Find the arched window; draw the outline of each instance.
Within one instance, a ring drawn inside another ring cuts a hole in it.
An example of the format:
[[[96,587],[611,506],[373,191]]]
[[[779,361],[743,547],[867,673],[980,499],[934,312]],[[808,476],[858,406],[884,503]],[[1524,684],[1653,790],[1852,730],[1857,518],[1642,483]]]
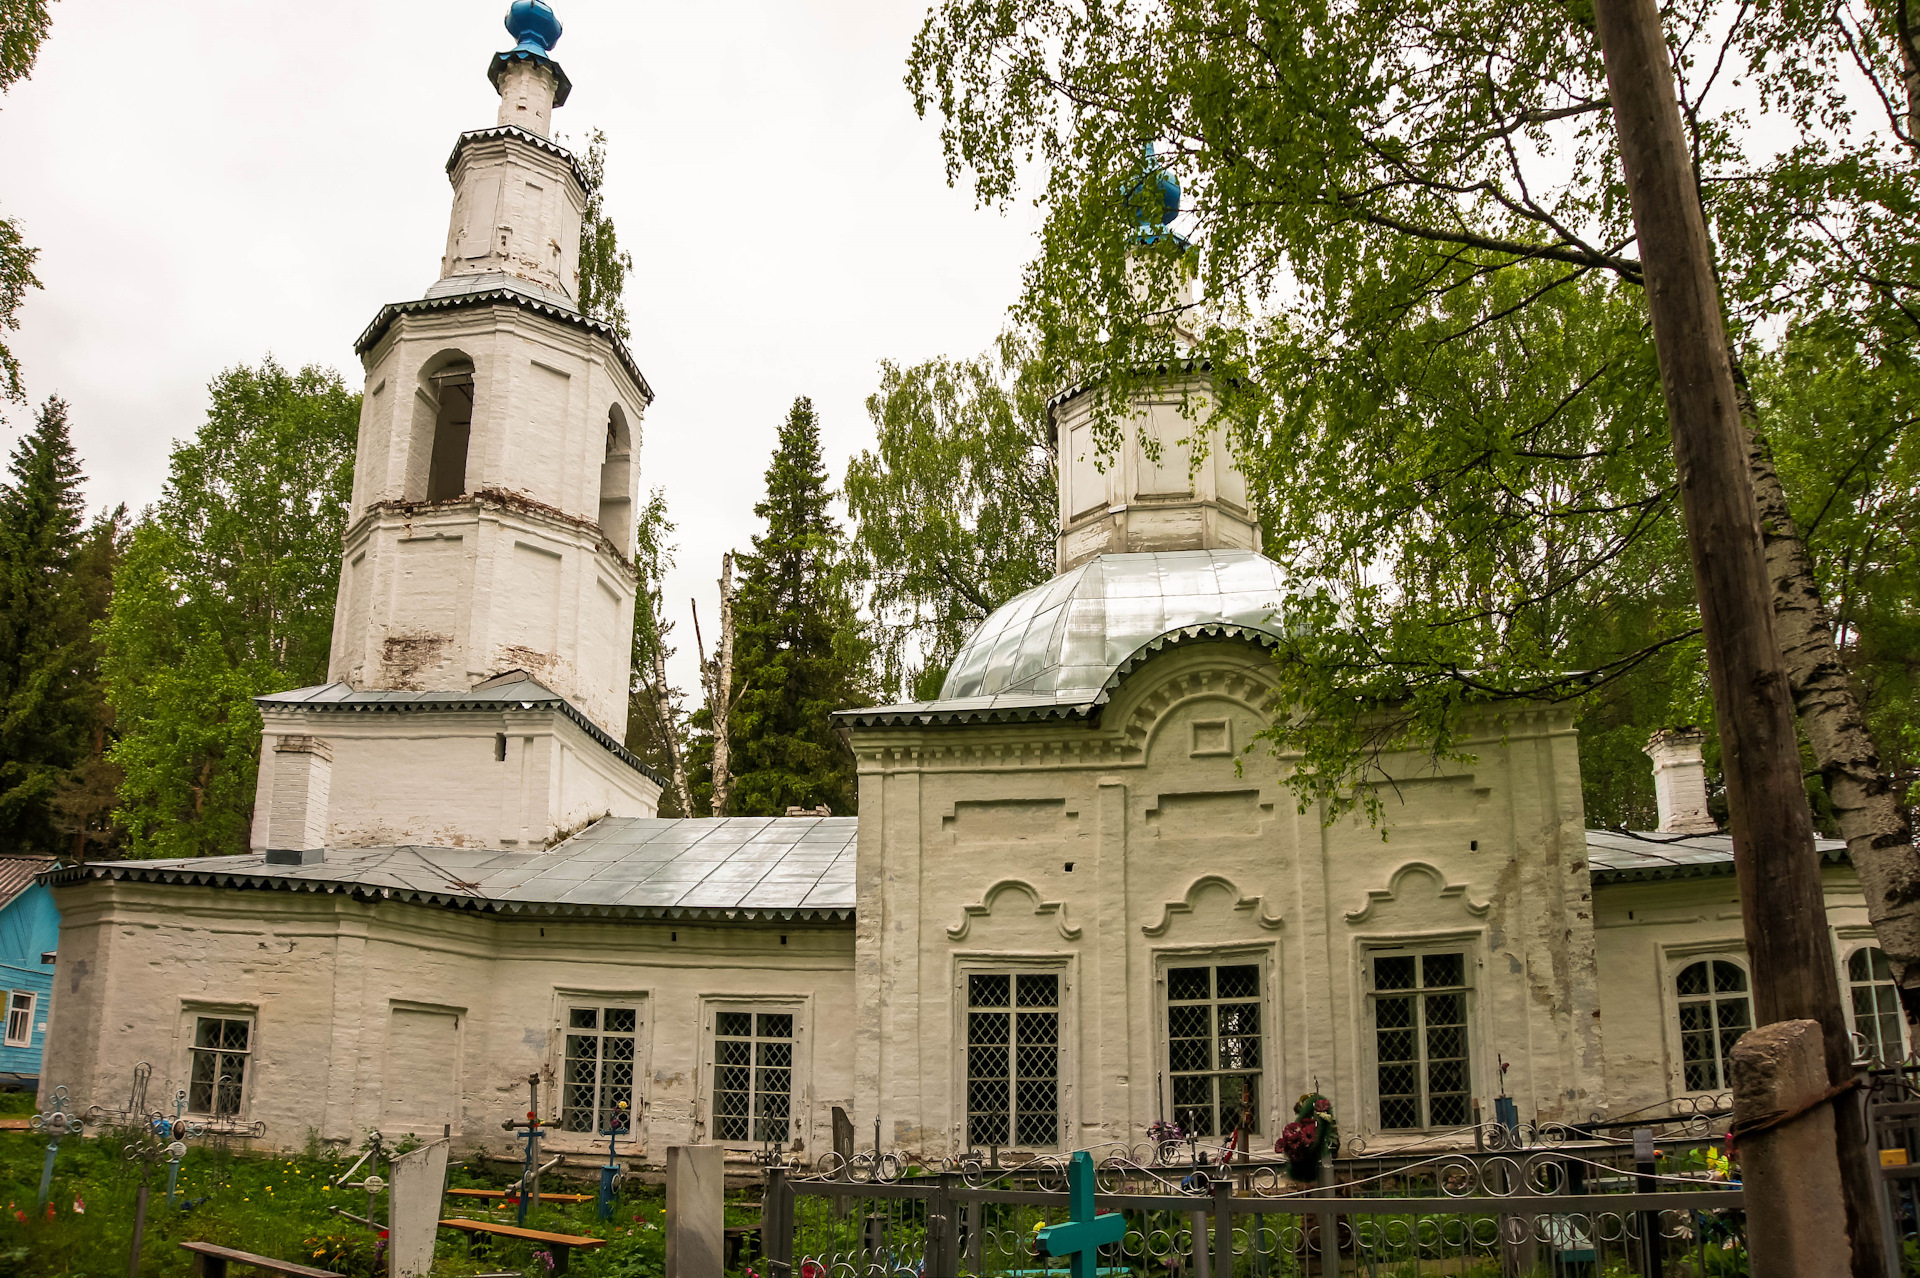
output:
[[[1685,1087],[1689,1091],[1715,1091],[1730,1087],[1729,1053],[1735,1043],[1753,1024],[1747,973],[1735,963],[1719,959],[1696,962],[1683,969],[1677,978],[1677,989]]]
[[[429,502],[458,498],[468,492],[467,467],[474,398],[474,370],[471,362],[457,361],[428,376],[436,406],[426,497]]]
[[[1883,1062],[1899,1061],[1906,1055],[1904,1020],[1888,959],[1882,948],[1867,946],[1856,950],[1849,956],[1847,968],[1854,1030],[1866,1059]]]
[[[632,511],[631,486],[631,436],[623,410],[617,403],[609,409],[600,488],[598,521],[607,538],[625,554],[630,548]]]

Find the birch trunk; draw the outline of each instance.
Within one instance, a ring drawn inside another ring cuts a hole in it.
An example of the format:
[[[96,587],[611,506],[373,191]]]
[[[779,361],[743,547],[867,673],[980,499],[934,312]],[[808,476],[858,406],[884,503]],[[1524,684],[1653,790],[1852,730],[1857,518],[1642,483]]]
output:
[[[1851,861],[1860,878],[1877,941],[1889,958],[1908,1023],[1920,1026],[1920,856],[1916,856],[1911,825],[1897,783],[1883,772],[1854,684],[1835,644],[1832,624],[1809,554],[1796,526],[1768,444],[1743,385],[1740,406],[1747,424],[1750,472],[1760,516],[1778,640],[1782,650],[1799,725],[1811,746]]]
[[[711,812],[715,817],[726,815],[730,791],[729,725],[732,695],[734,628],[732,592],[732,554],[723,555],[720,587],[720,631],[716,653],[710,709],[713,735]]]
[[[684,817],[693,815],[684,755],[674,723],[675,719],[671,693],[669,688],[663,646],[656,640],[652,646],[653,685],[652,692],[662,740],[671,761],[671,783],[675,801]]]

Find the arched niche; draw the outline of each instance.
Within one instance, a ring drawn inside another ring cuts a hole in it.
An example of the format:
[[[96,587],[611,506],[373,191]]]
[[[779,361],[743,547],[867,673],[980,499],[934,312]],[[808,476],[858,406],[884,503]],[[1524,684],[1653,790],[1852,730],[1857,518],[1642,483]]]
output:
[[[606,425],[605,448],[600,477],[598,521],[607,538],[625,554],[630,552],[632,535],[632,441],[630,425],[622,406],[617,403],[610,406]]]
[[[468,463],[475,394],[475,364],[467,354],[454,348],[438,352],[422,365],[416,386],[414,418],[405,489],[407,501],[441,501],[460,497],[469,491]]]

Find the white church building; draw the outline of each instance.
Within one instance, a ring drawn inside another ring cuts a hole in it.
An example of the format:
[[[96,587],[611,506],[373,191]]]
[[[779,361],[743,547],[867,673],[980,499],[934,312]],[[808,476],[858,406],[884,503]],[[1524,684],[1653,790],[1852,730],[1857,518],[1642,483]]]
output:
[[[585,188],[575,158],[548,135],[570,85],[551,52],[559,27],[543,4],[520,0],[508,22],[520,44],[492,60],[498,122],[460,136],[447,166],[455,198],[438,280],[418,299],[385,306],[357,341],[366,381],[328,684],[260,699],[265,725],[250,855],[78,865],[49,874],[63,919],[42,1083],[111,1106],[146,1061],[158,1096],[185,1087],[192,1112],[264,1124],[268,1146],[411,1132],[503,1147],[535,1073],[559,1130],[548,1145],[587,1159],[619,1101],[633,1106],[638,1159],[657,1164],[669,1143],[826,1150],[835,1106],[888,1149],[932,1159],[989,1147],[1044,1152],[1139,1140],[1161,1119],[1215,1142],[1241,1124],[1267,1149],[1303,1090],[1331,1095],[1345,1131],[1378,1146],[1445,1138],[1510,1093],[1524,1121],[1655,1115],[1726,1090],[1725,1053],[1753,1017],[1730,845],[1709,817],[1697,734],[1654,741],[1663,829],[1630,836],[1585,827],[1578,739],[1564,707],[1490,706],[1458,765],[1392,759],[1386,830],[1298,811],[1279,760],[1246,748],[1269,720],[1284,568],[1264,556],[1243,478],[1223,448],[1191,467],[1182,394],[1206,391],[1206,371],[1189,368],[1130,409],[1129,443],[1104,470],[1092,464],[1085,393],[1052,404],[1060,458],[1059,575],[995,612],[956,659],[939,700],[841,713],[861,779],[859,817],[660,819],[658,779],[622,747],[635,582],[633,518],[649,385],[618,336],[579,309],[574,289]],[[1868,1048],[1899,1051],[1905,1032],[1843,848],[1823,842],[1835,960]]]

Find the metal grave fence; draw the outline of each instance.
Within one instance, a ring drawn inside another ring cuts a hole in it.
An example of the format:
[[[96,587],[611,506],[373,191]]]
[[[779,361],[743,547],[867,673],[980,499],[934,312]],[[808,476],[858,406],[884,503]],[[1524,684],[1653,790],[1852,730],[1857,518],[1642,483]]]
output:
[[[1746,1273],[1743,1195],[1738,1185],[1707,1180],[1706,1173],[1648,1173],[1629,1142],[1585,1140],[1565,1145],[1505,1151],[1443,1151],[1374,1171],[1375,1159],[1337,1161],[1329,1185],[1301,1188],[1271,1162],[1237,1163],[1224,1175],[1218,1166],[1165,1165],[1152,1150],[1097,1149],[1096,1210],[1125,1216],[1125,1235],[1097,1253],[1100,1275],[1170,1278],[1306,1278],[1320,1276],[1495,1278],[1695,1278]],[[890,1155],[829,1156],[811,1169],[769,1168],[762,1226],[766,1278],[1029,1278],[1066,1272],[1066,1261],[1035,1256],[1034,1231],[1067,1220],[1066,1156],[1050,1156],[1005,1169],[967,1158],[933,1170],[907,1167]]]

